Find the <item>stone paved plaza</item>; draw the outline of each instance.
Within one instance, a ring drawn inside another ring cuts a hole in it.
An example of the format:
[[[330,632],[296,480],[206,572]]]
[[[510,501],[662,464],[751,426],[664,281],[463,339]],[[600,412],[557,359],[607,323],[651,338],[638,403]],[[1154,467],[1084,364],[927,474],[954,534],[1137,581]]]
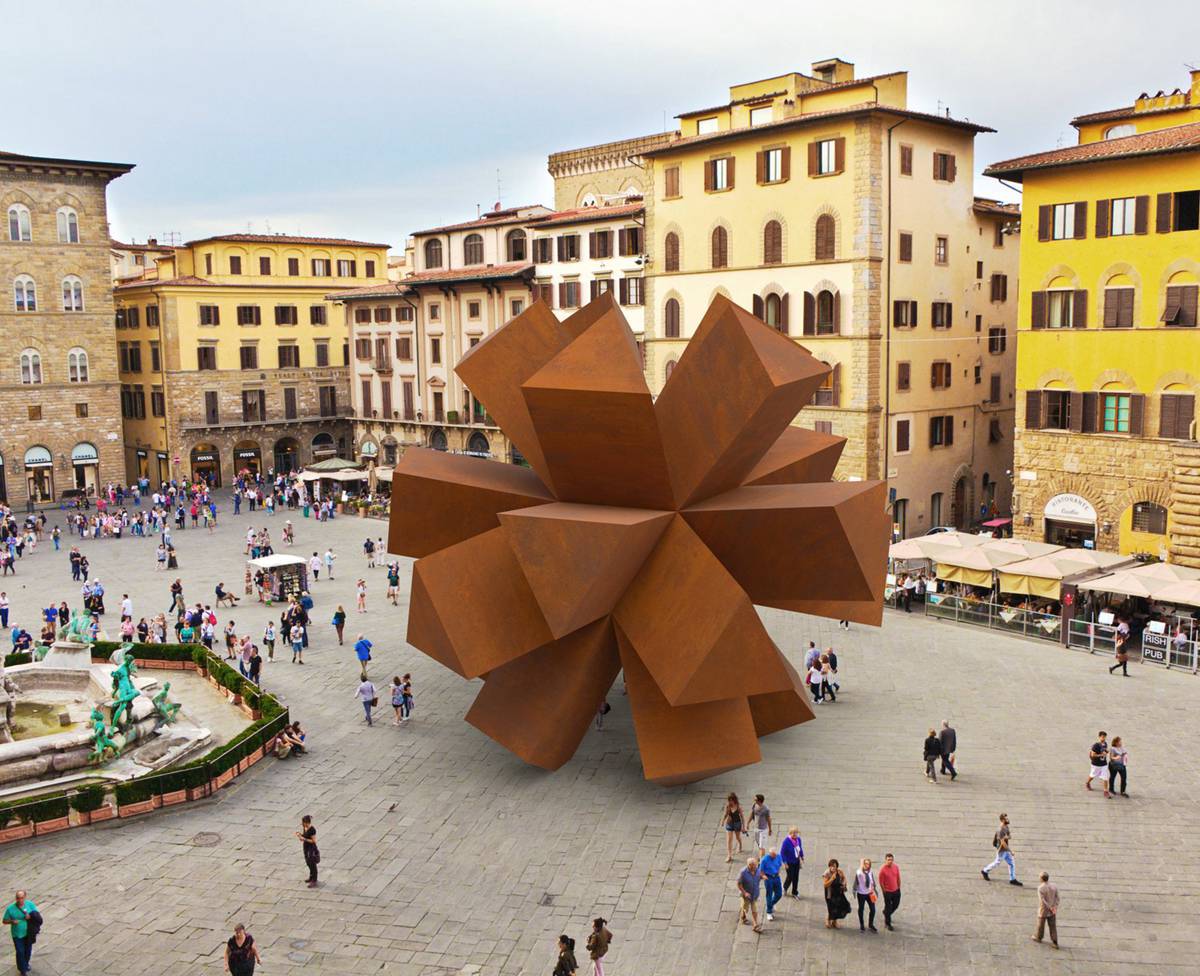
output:
[[[279,660],[265,668],[265,686],[283,697],[309,731],[310,756],[260,764],[212,799],[152,815],[0,846],[0,885],[27,888],[47,919],[33,959],[37,974],[217,973],[233,922],[245,922],[261,947],[265,974],[549,974],[560,931],[576,937],[582,972],[590,972],[583,946],[590,918],[603,914],[616,936],[605,967],[610,976],[674,974],[1193,973],[1200,957],[1200,768],[1193,753],[1200,678],[1137,666],[1128,680],[1109,676],[1102,658],[888,611],[882,631],[764,610],[768,627],[794,663],[810,638],[839,649],[844,694],[809,724],[763,740],[763,763],[682,790],[650,786],[642,780],[627,701],[617,688],[604,731],[590,731],[574,760],[553,775],[527,767],[461,721],[476,689],[404,644],[406,607],[384,606],[384,569],[369,570],[369,613],[353,613],[353,584],[366,568],[360,548],[367,532],[385,535],[385,523],[346,517],[324,526],[296,517],[299,554],[334,545],[337,580],[316,583],[312,649],[303,668]],[[732,788],[744,799],[765,792],[778,832],[799,825],[807,853],[799,901],[785,900],[761,937],[737,925],[734,876],[718,826],[723,797]],[[834,856],[851,872],[862,855],[879,861],[892,850],[902,868],[903,901],[894,933],[825,930],[819,866]],[[128,539],[83,544],[107,591],[110,623],[126,589],[138,616],[165,609],[169,576],[154,570],[153,541]],[[209,600],[217,578],[241,594],[247,516],[224,515],[216,535],[190,530],[176,536],[186,598]],[[65,556],[46,544],[0,584],[11,595],[13,620],[32,627],[45,597],[80,602]],[[372,675],[380,686],[402,670],[414,673],[415,720],[397,729],[385,707],[369,729],[353,696],[359,674],[350,644],[360,629],[376,641]],[[1084,792],[1088,748],[1099,728],[1122,735],[1131,753],[1130,801]],[[922,776],[921,743],[927,729],[947,716],[959,730],[959,782],[929,785]],[[1048,870],[1061,890],[1060,953],[1030,942],[1039,870]],[[1009,813],[1021,889],[980,877],[1001,810]],[[312,813],[320,836],[322,887],[309,891],[294,829],[302,813]],[[240,627],[260,635],[269,610],[256,606],[231,612]],[[349,610],[346,647],[338,648],[328,621],[338,601]],[[278,540],[285,518],[257,516]]]

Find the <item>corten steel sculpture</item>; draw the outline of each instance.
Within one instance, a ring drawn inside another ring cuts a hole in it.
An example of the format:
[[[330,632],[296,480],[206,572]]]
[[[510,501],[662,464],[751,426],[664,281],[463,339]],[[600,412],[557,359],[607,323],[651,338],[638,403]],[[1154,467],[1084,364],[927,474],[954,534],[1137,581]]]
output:
[[[415,557],[407,641],[462,676],[485,680],[466,720],[528,762],[553,770],[570,759],[622,667],[647,779],[668,785],[691,782],[761,759],[757,738],[813,718],[801,680],[762,627],[754,604],[879,625],[888,536],[883,482],[830,482],[845,439],[789,426],[829,371],[806,350],[723,298],[715,299],[656,402],[648,391],[634,337],[611,296],[602,297],[561,323],[539,302],[465,354],[456,371],[529,462],[528,468],[420,449],[409,449],[394,469],[389,551]]]

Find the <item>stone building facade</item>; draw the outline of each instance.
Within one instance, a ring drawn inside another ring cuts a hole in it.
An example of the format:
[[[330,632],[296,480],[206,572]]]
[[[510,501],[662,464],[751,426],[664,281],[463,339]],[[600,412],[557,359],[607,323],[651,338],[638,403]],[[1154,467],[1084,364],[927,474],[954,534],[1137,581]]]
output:
[[[664,146],[679,136],[677,132],[665,132],[651,135],[620,140],[595,146],[557,152],[549,155],[547,168],[555,184],[555,209],[560,212],[646,194],[647,186],[644,152]]]
[[[0,152],[0,278],[4,291],[0,304],[0,340],[3,344],[3,367],[0,371],[0,497],[17,508],[58,502],[66,492],[82,490],[92,494],[106,483],[125,481],[118,376],[113,324],[113,301],[106,196],[107,184],[134,168],[125,164],[34,157]]]
[[[238,234],[193,241],[160,258],[146,276],[117,284],[117,349],[126,440],[126,464],[132,478],[143,473],[155,481],[177,477],[203,477],[211,484],[226,485],[241,471],[288,471],[334,455],[353,457],[349,377],[350,348],[341,313],[325,297],[331,286],[380,285],[387,283],[387,245],[337,239]]]

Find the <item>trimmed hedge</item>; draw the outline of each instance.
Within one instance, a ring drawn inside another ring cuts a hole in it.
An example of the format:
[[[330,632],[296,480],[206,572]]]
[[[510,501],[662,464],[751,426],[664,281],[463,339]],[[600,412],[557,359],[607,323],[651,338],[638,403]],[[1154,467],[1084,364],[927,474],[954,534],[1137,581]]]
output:
[[[169,643],[157,644],[145,644],[135,643],[132,648],[136,658],[146,660],[184,661],[195,660],[193,652],[198,645]],[[123,646],[121,643],[110,641],[96,641],[92,646],[92,658],[109,661],[113,652]],[[203,645],[199,645],[198,649],[202,652],[207,652]]]
[[[106,790],[104,784],[93,784],[82,788],[70,797],[70,806],[80,813],[90,813],[99,809],[105,804]]]
[[[118,807],[126,806],[146,801],[159,794],[157,784],[148,777],[117,784],[114,791]]]
[[[35,801],[22,804],[17,810],[17,814],[23,823],[39,822],[56,819],[68,816],[69,809],[68,796],[64,793],[41,798]]]
[[[5,655],[4,659],[4,666],[7,667],[32,663],[33,657],[32,653],[21,653],[16,652]]]
[[[244,689],[242,695],[244,704],[251,709],[260,709],[261,695],[259,691],[255,690],[252,682],[244,682]]]

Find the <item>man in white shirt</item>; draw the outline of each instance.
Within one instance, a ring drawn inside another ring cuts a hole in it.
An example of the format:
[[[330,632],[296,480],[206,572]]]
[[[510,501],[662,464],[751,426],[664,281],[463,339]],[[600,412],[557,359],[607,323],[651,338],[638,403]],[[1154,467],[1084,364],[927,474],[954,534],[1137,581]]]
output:
[[[319,574],[321,567],[321,560],[317,552],[314,552],[309,561],[309,568],[315,582],[319,578]]]
[[[128,594],[124,594],[121,604],[121,612],[122,616],[132,618],[133,614],[132,601]]]
[[[332,580],[333,578],[332,572],[334,559],[336,558],[330,547],[325,551],[324,562],[328,579]]]

